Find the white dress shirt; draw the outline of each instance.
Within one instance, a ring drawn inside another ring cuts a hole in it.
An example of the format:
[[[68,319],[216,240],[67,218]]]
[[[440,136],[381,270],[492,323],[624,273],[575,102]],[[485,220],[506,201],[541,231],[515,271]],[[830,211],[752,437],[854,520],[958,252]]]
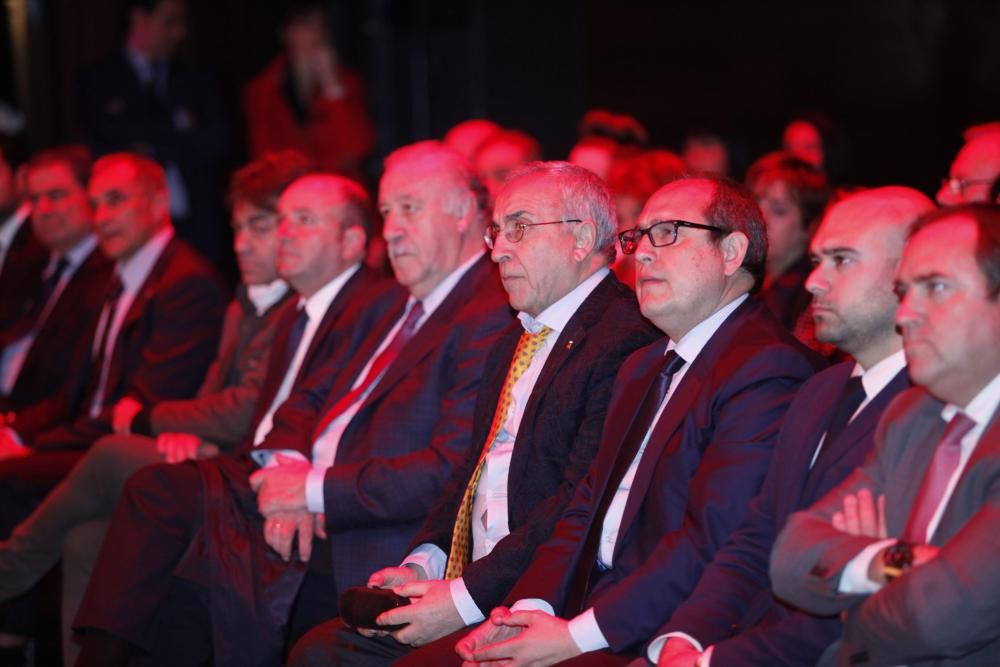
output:
[[[101,340],[105,340],[105,347],[98,385],[91,402],[89,413],[92,418],[97,418],[103,405],[107,378],[114,350],[121,327],[132,304],[142,288],[163,251],[174,235],[172,226],[166,226],[157,232],[129,258],[118,262],[115,268],[123,288],[115,307],[113,320],[108,322],[109,307],[106,305],[102,312],[91,351],[93,356],[97,358],[100,352],[97,348]],[[109,326],[108,335],[104,338],[104,332]]]
[[[866,371],[860,364],[856,362],[850,377],[860,376],[865,397],[847,423],[851,423],[867,406],[906,366],[905,352],[901,349],[881,360]],[[656,663],[666,641],[673,637],[679,637],[686,640],[703,653],[698,663],[698,667],[710,667],[713,646],[704,648],[697,639],[683,632],[671,632],[656,637],[650,644],[647,650],[649,660]],[[816,447],[810,463],[810,470],[815,463],[825,441],[826,433],[824,433]]]
[[[2,269],[11,246],[17,234],[29,216],[32,209],[31,201],[26,201],[14,210],[0,225],[0,269]]]
[[[508,508],[508,479],[510,464],[520,424],[529,398],[552,349],[571,318],[609,272],[609,268],[603,267],[585,279],[572,290],[539,314],[537,318],[523,312],[517,315],[528,333],[536,333],[547,325],[552,331],[532,358],[528,367],[512,388],[512,401],[495,441],[487,455],[473,502],[471,527],[472,531],[472,560],[477,560],[489,554],[500,540],[509,535]],[[421,544],[403,561],[403,565],[411,564],[420,566],[430,579],[443,579],[448,555],[435,544]],[[485,616],[475,603],[461,577],[450,581],[450,589],[453,601],[464,622],[468,625],[484,620]]]
[[[330,305],[350,278],[361,267],[359,262],[341,273],[305,300],[300,297],[298,309],[304,308],[308,318],[301,337],[280,385],[268,409],[258,424],[254,437],[253,446],[259,446],[273,427],[273,417],[276,410],[286,399],[298,374],[307,351]],[[261,465],[266,465],[274,453],[269,451],[267,456],[260,459],[261,452],[255,452],[251,455]]]
[[[959,464],[949,480],[944,493],[934,515],[928,524],[924,543],[930,543],[956,486],[967,463],[1000,403],[1000,374],[991,380],[969,403],[964,409],[949,403],[943,408],[941,418],[947,423],[960,410],[975,422],[975,426],[961,439]],[[860,552],[845,568],[838,583],[838,590],[843,593],[860,594],[876,592],[881,586],[868,579],[868,569],[873,558],[885,547],[895,543],[897,539],[888,539],[873,543]]]
[[[34,329],[8,345],[0,354],[0,392],[6,396],[12,391],[38,331],[59,299],[66,286],[81,264],[95,251],[97,243],[94,235],[88,235],[65,253],[66,267],[37,320]],[[48,280],[55,270],[60,257],[52,255],[42,277],[43,280]]]
[[[365,393],[343,412],[331,421],[313,444],[313,468],[307,476],[306,485],[307,506],[310,511],[316,513],[325,512],[325,500],[323,492],[323,483],[326,469],[333,465],[341,438],[346,429],[368,396],[378,383],[381,375],[369,384]],[[424,313],[414,326],[414,335],[443,302],[462,278],[482,256],[481,252],[475,254],[446,277],[421,301]],[[375,360],[378,356],[391,342],[402,326],[410,310],[416,303],[416,299],[411,296],[404,313],[384,338],[356,379],[352,389],[361,385],[367,377]],[[382,373],[387,372],[388,366]]]
[[[254,307],[255,312],[258,317],[263,316],[271,307],[282,299],[289,290],[289,286],[284,280],[279,278],[267,284],[261,284],[247,285],[247,296],[249,300]]]

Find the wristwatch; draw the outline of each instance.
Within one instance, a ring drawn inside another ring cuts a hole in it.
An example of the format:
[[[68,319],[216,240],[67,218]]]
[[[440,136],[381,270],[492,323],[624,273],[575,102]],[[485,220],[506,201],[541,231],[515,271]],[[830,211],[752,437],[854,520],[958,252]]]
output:
[[[907,569],[913,565],[914,556],[912,546],[905,541],[899,540],[893,545],[887,548],[883,553],[883,574],[887,581],[891,581],[902,574]]]

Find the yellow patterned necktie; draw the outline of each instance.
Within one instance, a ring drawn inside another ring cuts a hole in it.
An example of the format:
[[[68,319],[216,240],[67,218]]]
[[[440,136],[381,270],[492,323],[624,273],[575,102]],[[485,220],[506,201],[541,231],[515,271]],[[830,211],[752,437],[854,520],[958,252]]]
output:
[[[535,353],[539,350],[552,330],[544,325],[536,334],[525,332],[520,337],[501,392],[489,433],[472,476],[466,488],[453,529],[451,545],[445,573],[445,579],[451,579],[461,576],[464,566],[470,561],[471,551],[471,515],[477,487],[483,470],[486,457],[493,445],[507,417],[512,401],[513,388],[529,366]]]

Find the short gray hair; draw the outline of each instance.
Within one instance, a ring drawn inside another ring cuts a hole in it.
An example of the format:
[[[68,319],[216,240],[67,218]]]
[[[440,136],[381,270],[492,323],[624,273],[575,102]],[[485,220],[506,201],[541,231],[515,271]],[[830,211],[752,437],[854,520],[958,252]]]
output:
[[[534,176],[538,176],[553,180],[558,187],[561,206],[567,211],[572,211],[570,215],[594,221],[597,229],[595,254],[603,253],[610,262],[614,260],[617,229],[617,220],[615,204],[610,191],[604,181],[589,170],[565,161],[536,161],[518,167],[511,171],[504,184],[504,190],[520,179]]]

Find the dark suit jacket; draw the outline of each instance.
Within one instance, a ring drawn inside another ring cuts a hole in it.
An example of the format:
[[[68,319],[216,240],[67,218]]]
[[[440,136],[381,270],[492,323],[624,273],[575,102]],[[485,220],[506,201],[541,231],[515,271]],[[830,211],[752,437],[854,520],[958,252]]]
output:
[[[41,287],[42,275],[49,260],[49,250],[34,236],[30,220],[24,220],[14,237],[0,269],[0,330],[10,325],[18,318]]]
[[[18,412],[13,428],[37,450],[86,448],[99,436],[110,433],[110,408],[124,396],[130,396],[146,406],[170,399],[190,397],[196,392],[208,367],[215,356],[223,313],[228,299],[213,270],[181,240],[175,236],[164,249],[125,316],[118,336],[109,368],[102,413],[96,420],[89,417],[89,404],[101,369],[86,354],[81,366],[58,395]],[[88,347],[93,338],[92,332],[87,338]]]
[[[960,477],[931,542],[942,549],[935,559],[910,571],[872,595],[842,594],[837,591],[842,570],[859,552],[877,539],[838,532],[831,525],[832,514],[841,508],[844,495],[867,487],[876,496],[885,494],[887,534],[892,538],[901,535],[945,425],[941,417],[942,403],[916,387],[900,395],[888,408],[877,430],[875,449],[865,463],[810,509],[793,514],[777,540],[772,557],[771,575],[776,595],[814,613],[834,614],[847,609],[847,619],[836,659],[840,665],[943,665],[984,666],[1000,664],[1000,577],[996,577],[996,559],[1000,549],[998,502],[1000,495],[1000,428],[995,413]]]
[[[626,356],[660,336],[659,331],[640,315],[634,294],[610,273],[579,307],[555,343],[527,401],[514,444],[507,484],[509,535],[498,542],[490,554],[464,567],[463,580],[480,610],[486,613],[501,602],[530,561],[536,547],[546,540],[597,451],[614,377]],[[472,447],[434,506],[412,546],[431,542],[448,554],[459,507],[487,437],[516,345],[524,329],[520,322],[515,320],[487,358],[473,424]]]
[[[763,480],[785,411],[799,385],[812,374],[819,362],[772,318],[757,301],[747,300],[730,315],[689,367],[657,423],[639,465],[626,505],[610,571],[589,587],[585,605],[594,607],[597,622],[613,651],[624,651],[650,638],[694,587],[705,565],[739,523]],[[656,374],[668,342],[664,339],[631,355],[616,379],[599,453],[560,522],[512,593],[511,599],[540,598],[548,601],[559,615],[571,615],[581,610],[563,607],[591,523],[598,530],[605,517],[594,515],[631,422]]]
[[[80,129],[84,140],[97,155],[118,151],[131,151],[146,155],[162,164],[174,163],[180,171],[189,198],[188,217],[174,220],[179,235],[214,262],[229,260],[231,256],[224,244],[224,227],[218,223],[224,213],[219,195],[224,186],[217,167],[226,147],[227,133],[224,111],[215,85],[209,76],[176,58],[170,61],[164,99],[157,98],[144,88],[121,48],[82,71],[78,89]]]
[[[73,390],[64,387],[69,369],[86,367],[89,361],[91,338],[80,333],[92,331],[101,312],[103,294],[113,269],[113,264],[96,247],[73,274],[39,330],[27,354],[17,379],[6,401],[8,409],[17,411],[45,400],[57,392]]]
[[[240,285],[237,296],[230,304],[224,320],[218,354],[208,371],[197,396],[193,399],[166,401],[140,413],[132,422],[132,433],[154,436],[168,432],[190,433],[225,450],[231,450],[245,438],[252,420],[260,391],[266,372],[278,325],[295,307],[297,297],[291,289],[265,312],[259,315],[247,296],[245,287]]]
[[[826,431],[840,395],[855,364],[846,361],[813,376],[802,386],[788,409],[765,482],[750,508],[749,515],[706,569],[692,595],[681,605],[657,635],[669,632],[685,632],[706,646],[714,645],[713,660],[722,665],[814,665],[825,648],[839,636],[840,624],[836,618],[819,618],[779,602],[771,592],[768,570],[769,555],[778,532],[791,513],[813,504],[862,463],[873,446],[876,424],[891,400],[910,385],[904,369],[857,415],[835,441],[824,442],[822,453],[810,471],[810,465],[818,443]]]
[[[470,451],[473,413],[487,353],[512,318],[507,299],[488,255],[474,264],[411,339],[366,398],[341,437],[334,465],[325,472],[325,504],[335,580],[339,589],[364,584],[373,570],[398,563],[449,477]],[[318,436],[316,419],[304,433],[291,430],[284,417],[280,425],[276,414],[275,427],[262,445],[279,449],[298,448],[311,457],[311,445]],[[357,354],[353,364],[341,374],[318,414],[319,418],[347,392],[381,340],[372,340],[368,350]]]

